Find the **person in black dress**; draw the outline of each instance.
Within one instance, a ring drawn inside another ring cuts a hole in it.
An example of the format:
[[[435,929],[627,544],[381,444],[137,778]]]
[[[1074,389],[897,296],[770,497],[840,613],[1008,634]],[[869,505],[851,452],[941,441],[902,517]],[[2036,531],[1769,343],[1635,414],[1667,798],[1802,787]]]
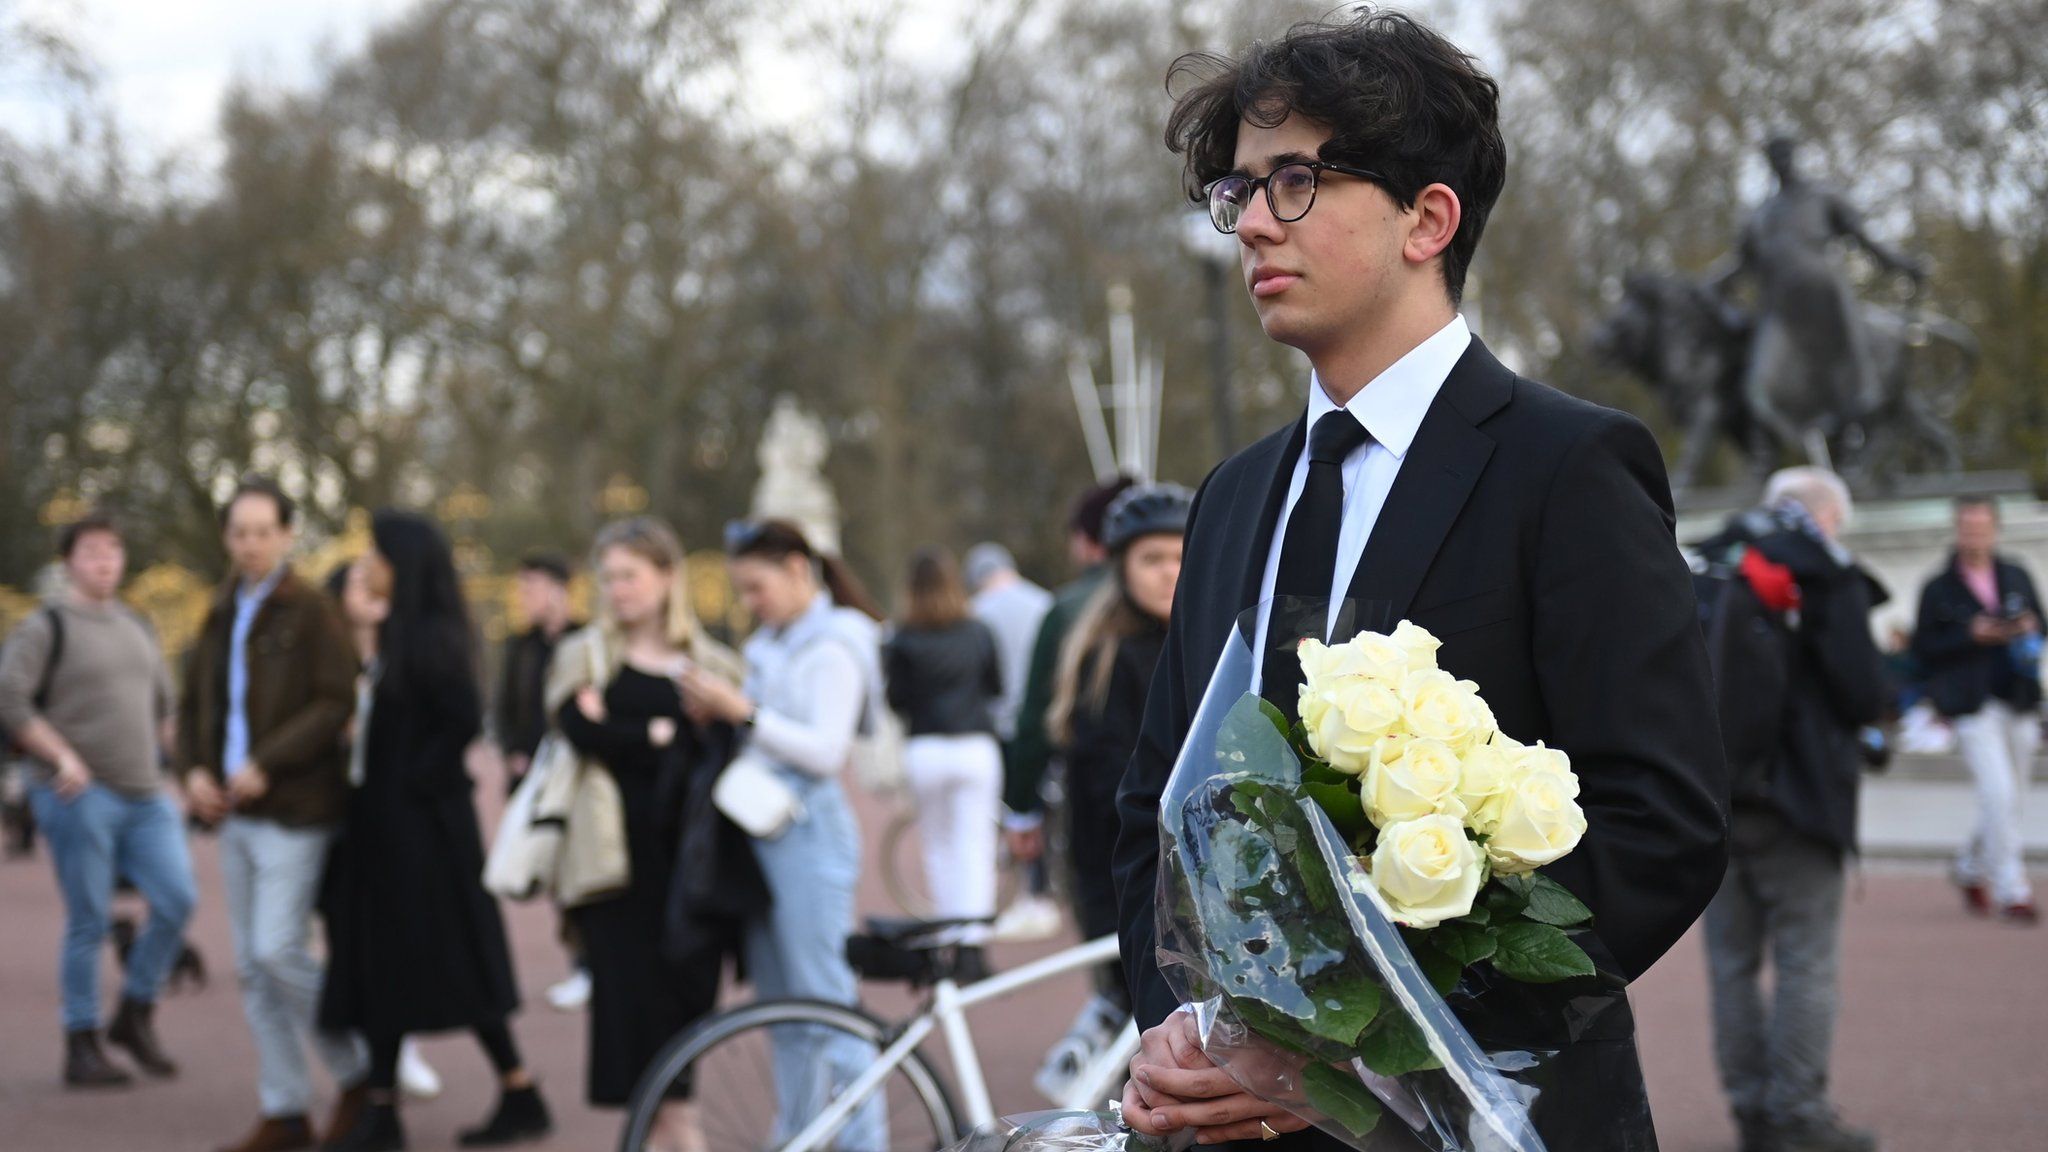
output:
[[[347,596],[387,605],[361,695],[350,765],[351,790],[343,832],[330,859],[325,900],[331,956],[319,1012],[323,1028],[360,1031],[370,1043],[369,1099],[352,1127],[329,1138],[328,1152],[388,1152],[406,1147],[395,1095],[401,1044],[407,1034],[468,1028],[477,1036],[500,1080],[501,1101],[490,1119],[458,1139],[466,1147],[502,1145],[546,1135],[552,1122],[506,1025],[518,999],[498,906],[481,885],[484,851],[463,756],[482,724],[475,642],[447,541],[432,523],[415,514],[386,510],[373,518],[374,550],[354,565]]]
[[[737,948],[740,917],[721,922],[697,921],[695,932],[679,932],[672,908],[679,856],[698,846],[685,843],[688,836],[719,836],[721,828],[696,818],[708,803],[708,782],[723,767],[733,735],[728,725],[696,725],[685,714],[677,678],[694,666],[736,682],[742,675],[738,656],[707,638],[689,610],[683,550],[671,530],[653,519],[637,518],[607,527],[597,539],[596,566],[604,609],[599,622],[566,638],[556,653],[546,693],[554,719],[573,746],[614,778],[621,794],[630,869],[628,888],[570,910],[592,979],[587,1097],[594,1106],[623,1106],[645,1068],[670,1038],[714,1008],[724,957]],[[648,1148],[665,1152],[708,1152],[691,1105],[680,1093],[664,1110]],[[733,878],[733,889],[766,890],[756,876]],[[738,841],[740,867],[752,860]]]
[[[1110,554],[1110,577],[1092,596],[1063,645],[1053,700],[1047,716],[1048,731],[1061,746],[1067,775],[1070,862],[1076,914],[1085,940],[1114,933],[1119,925],[1111,855],[1120,824],[1114,798],[1138,738],[1155,665],[1163,647],[1179,572],[1190,494],[1177,484],[1136,485],[1115,499],[1105,516],[1103,541]],[[1097,994],[1121,1023],[1131,1006],[1121,963],[1111,962],[1097,971]]]

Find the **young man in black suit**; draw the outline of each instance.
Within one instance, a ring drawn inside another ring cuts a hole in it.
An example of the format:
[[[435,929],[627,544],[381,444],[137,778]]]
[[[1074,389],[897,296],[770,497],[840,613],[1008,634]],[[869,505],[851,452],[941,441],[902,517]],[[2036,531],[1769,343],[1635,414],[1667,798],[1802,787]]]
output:
[[[1303,24],[1237,58],[1185,57],[1175,72],[1195,82],[1178,96],[1167,134],[1220,229],[1238,236],[1242,271],[1266,334],[1305,353],[1314,368],[1304,417],[1220,465],[1204,483],[1191,516],[1183,580],[1141,738],[1118,799],[1122,828],[1116,859],[1125,956],[1144,1040],[1123,1099],[1127,1122],[1142,1132],[1198,1128],[1204,1142],[1277,1140],[1273,1148],[1339,1148],[1296,1117],[1247,1095],[1202,1055],[1192,1016],[1179,1008],[1156,966],[1154,925],[1159,797],[1210,675],[1241,613],[1271,598],[1372,601],[1386,619],[1412,619],[1442,638],[1441,666],[1479,684],[1506,734],[1566,750],[1580,779],[1589,829],[1577,851],[1545,871],[1593,908],[1599,978],[1536,989],[1470,1025],[1485,1046],[1559,1050],[1543,1075],[1535,1122],[1552,1150],[1642,1152],[1656,1146],[1625,996],[1610,996],[1604,1013],[1566,1025],[1566,1003],[1637,977],[1684,933],[1713,896],[1725,871],[1727,784],[1690,578],[1674,540],[1670,493],[1658,447],[1640,422],[1514,375],[1471,335],[1457,309],[1467,268],[1506,173],[1495,85],[1464,52],[1406,15],[1368,11],[1343,21]],[[1259,620],[1255,638],[1264,694],[1293,714],[1296,642],[1337,622],[1318,610]]]

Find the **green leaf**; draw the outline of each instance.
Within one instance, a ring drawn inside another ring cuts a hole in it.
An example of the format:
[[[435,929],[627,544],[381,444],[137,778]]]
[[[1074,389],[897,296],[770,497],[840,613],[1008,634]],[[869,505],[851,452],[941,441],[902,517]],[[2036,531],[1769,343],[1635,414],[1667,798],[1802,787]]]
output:
[[[1488,959],[1494,955],[1498,947],[1493,931],[1482,925],[1450,920],[1440,924],[1429,933],[1430,942],[1437,949],[1457,962],[1461,969]]]
[[[1457,985],[1462,975],[1463,965],[1453,956],[1426,941],[1411,941],[1410,950],[1432,985],[1440,995],[1448,995]]]
[[[1483,889],[1479,905],[1487,911],[1493,923],[1500,923],[1520,917],[1529,902],[1528,886],[1524,877],[1496,873]]]
[[[1475,904],[1474,908],[1465,916],[1459,918],[1453,922],[1485,926],[1491,922],[1491,915],[1483,904]]]
[[[1323,1047],[1302,1026],[1302,1022],[1262,1000],[1249,997],[1225,996],[1226,1002],[1231,1011],[1260,1037],[1286,1049],[1305,1055],[1314,1056],[1316,1048]]]
[[[1350,1072],[1319,1063],[1308,1066],[1303,1072],[1303,1088],[1308,1105],[1351,1135],[1363,1137],[1376,1127],[1382,1112],[1380,1101]]]
[[[1369,825],[1359,794],[1343,784],[1312,783],[1304,783],[1304,790],[1328,816],[1347,842]]]
[[[1358,1048],[1359,1058],[1374,1072],[1387,1076],[1400,1076],[1411,1072],[1439,1067],[1439,1063],[1429,1049],[1420,1029],[1400,1007],[1392,1006],[1389,1011],[1384,1012],[1360,1040]]]
[[[1221,772],[1244,773],[1258,779],[1290,784],[1300,778],[1300,763],[1285,734],[1285,722],[1271,704],[1257,697],[1248,695],[1237,703],[1226,716],[1217,734],[1214,752]]]
[[[1497,930],[1497,950],[1491,958],[1496,968],[1508,978],[1527,983],[1551,983],[1575,977],[1592,975],[1596,972],[1588,955],[1560,929],[1549,925],[1524,921],[1505,925]]]
[[[1378,1015],[1383,992],[1378,984],[1361,974],[1348,973],[1317,984],[1305,991],[1314,1006],[1314,1014],[1305,1024],[1310,1032],[1348,1049],[1357,1043],[1360,1036]]]
[[[1349,787],[1356,787],[1358,778],[1340,771],[1320,760],[1311,759],[1304,762],[1302,777],[1304,783],[1338,785]]]
[[[1568,890],[1554,880],[1534,872],[1527,906],[1523,913],[1528,919],[1561,928],[1577,927],[1592,920],[1592,912]]]

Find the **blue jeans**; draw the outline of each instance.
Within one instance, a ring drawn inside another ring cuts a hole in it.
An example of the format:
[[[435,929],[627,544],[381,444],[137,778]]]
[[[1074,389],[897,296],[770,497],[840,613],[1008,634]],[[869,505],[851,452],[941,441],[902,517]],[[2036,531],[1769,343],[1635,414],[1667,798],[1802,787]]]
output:
[[[845,956],[845,940],[854,927],[854,898],[860,863],[859,833],[851,807],[838,780],[816,781],[785,770],[783,777],[799,789],[807,814],[777,839],[751,841],[773,897],[769,911],[748,925],[745,943],[747,967],[758,999],[810,998],[851,1006],[858,1004],[857,979]],[[809,1025],[781,1025],[771,1037],[778,1106],[775,1143],[787,1141],[823,1109],[831,1094],[872,1065],[879,1055],[873,1046],[848,1036]],[[870,1152],[888,1147],[886,1101],[879,1090],[846,1124],[831,1147],[852,1152]]]
[[[289,827],[264,819],[230,816],[222,826],[219,843],[225,895],[245,1013],[258,1054],[260,1107],[265,1118],[304,1116],[310,1105],[312,1090],[304,1049],[309,1041],[339,1086],[354,1086],[369,1073],[368,1048],[360,1037],[319,1030],[315,1017],[325,969],[310,951],[316,896],[335,830],[329,827]]]
[[[97,1029],[100,1015],[98,980],[101,949],[110,929],[109,912],[117,878],[127,878],[147,903],[150,915],[127,960],[125,997],[152,1004],[181,950],[183,934],[196,905],[196,888],[179,812],[164,793],[133,799],[96,784],[72,800],[63,800],[46,783],[32,787],[29,799],[36,821],[47,841],[66,908],[66,924],[60,956],[63,1025],[68,1032]]]

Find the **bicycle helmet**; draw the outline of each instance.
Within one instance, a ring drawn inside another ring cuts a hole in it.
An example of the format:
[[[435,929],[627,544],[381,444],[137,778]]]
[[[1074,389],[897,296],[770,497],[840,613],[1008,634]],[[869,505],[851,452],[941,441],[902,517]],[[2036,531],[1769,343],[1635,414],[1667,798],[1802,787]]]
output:
[[[1124,492],[1109,506],[1104,520],[1103,545],[1112,552],[1118,551],[1142,536],[1161,534],[1181,535],[1185,532],[1193,495],[1190,490],[1180,485],[1168,483],[1148,483],[1134,486]]]

